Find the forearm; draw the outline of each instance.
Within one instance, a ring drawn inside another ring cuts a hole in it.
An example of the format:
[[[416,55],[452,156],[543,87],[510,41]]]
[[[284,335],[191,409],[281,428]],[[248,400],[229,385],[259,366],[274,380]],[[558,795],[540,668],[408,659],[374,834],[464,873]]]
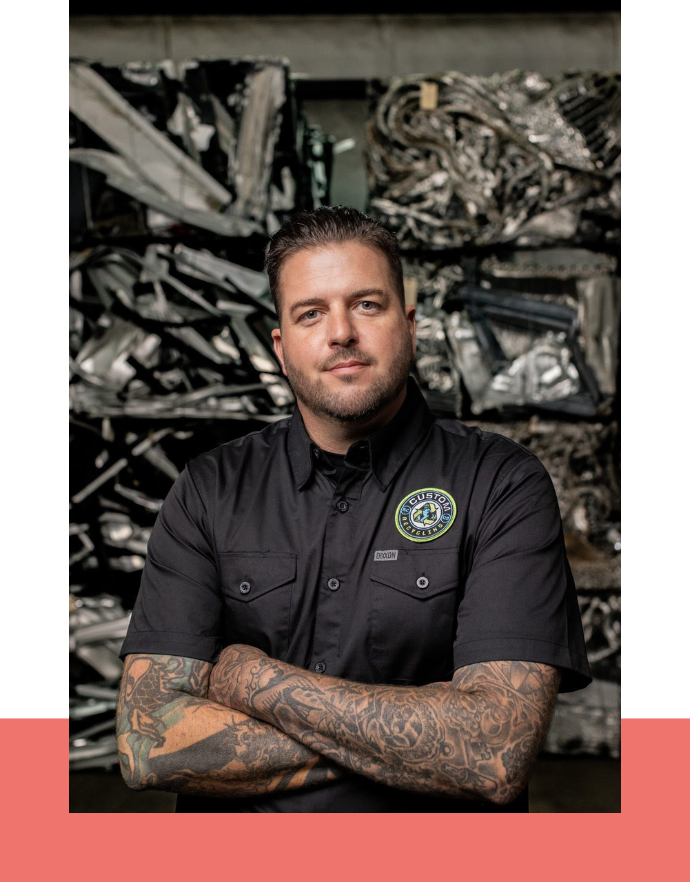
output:
[[[208,697],[208,679],[212,665],[196,660],[162,656],[134,656],[129,659],[123,680],[118,713],[118,749],[123,777],[132,789],[156,788],[191,794],[231,797],[249,796],[316,786],[347,774],[344,770],[268,723],[223,706]],[[176,690],[176,685],[189,690],[192,682],[195,695]]]
[[[518,698],[509,667],[500,671],[499,666],[521,665],[509,662],[493,663],[492,677],[502,682],[503,692],[499,699],[494,682],[489,689],[485,683],[466,684],[467,692],[446,682],[416,688],[361,684],[316,674],[264,657],[243,664],[240,690],[232,664],[226,665],[227,689],[218,689],[221,700],[277,727],[311,749],[349,769],[381,783],[408,790],[504,803],[514,798],[525,785],[527,772],[540,745],[543,727],[535,724],[533,715],[523,712],[524,697]],[[218,666],[213,675],[220,678]]]

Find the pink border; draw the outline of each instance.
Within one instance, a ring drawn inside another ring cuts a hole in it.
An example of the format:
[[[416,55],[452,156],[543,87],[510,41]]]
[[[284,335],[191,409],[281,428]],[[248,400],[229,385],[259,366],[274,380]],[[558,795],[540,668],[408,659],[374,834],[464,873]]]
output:
[[[414,879],[444,882],[453,879],[501,880],[528,879],[532,882],[612,878],[678,879],[688,871],[683,849],[687,835],[687,795],[690,783],[686,750],[690,742],[690,720],[640,720],[623,720],[624,767],[621,814],[606,814],[595,820],[575,814],[567,819],[558,814],[522,815],[378,815],[372,819],[357,815],[290,815],[280,820],[275,816],[235,815],[231,827],[222,815],[196,815],[68,814],[67,720],[3,720],[0,724],[3,764],[6,856],[14,871],[6,879],[51,879],[63,869],[70,880],[116,880],[207,879],[210,871],[225,879],[272,880],[317,880],[325,882]]]

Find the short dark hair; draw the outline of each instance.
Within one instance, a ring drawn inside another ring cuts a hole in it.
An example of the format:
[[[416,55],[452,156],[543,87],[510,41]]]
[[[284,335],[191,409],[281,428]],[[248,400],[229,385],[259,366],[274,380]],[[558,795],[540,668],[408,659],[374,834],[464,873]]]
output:
[[[404,307],[405,300],[402,265],[397,240],[393,234],[375,220],[354,208],[344,206],[322,207],[311,210],[300,210],[291,215],[271,238],[265,252],[265,268],[269,279],[271,296],[280,319],[280,302],[279,279],[280,271],[286,259],[301,250],[354,241],[379,249],[387,259],[394,287]]]

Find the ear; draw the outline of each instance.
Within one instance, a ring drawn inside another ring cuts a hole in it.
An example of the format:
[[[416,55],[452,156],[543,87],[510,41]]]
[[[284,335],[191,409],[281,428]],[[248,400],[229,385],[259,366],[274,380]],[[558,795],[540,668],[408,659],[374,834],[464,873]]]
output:
[[[282,337],[280,328],[276,328],[271,331],[274,351],[279,361],[284,375],[287,376],[283,357],[282,346]]]
[[[415,319],[416,313],[416,306],[413,304],[407,304],[404,308],[406,320],[407,321],[412,343],[412,347],[413,355],[416,354],[416,323]]]

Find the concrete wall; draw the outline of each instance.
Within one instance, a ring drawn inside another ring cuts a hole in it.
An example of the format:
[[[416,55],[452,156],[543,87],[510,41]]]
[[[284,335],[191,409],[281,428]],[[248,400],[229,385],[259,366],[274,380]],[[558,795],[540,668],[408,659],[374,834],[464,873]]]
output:
[[[549,75],[567,69],[620,70],[620,16],[615,13],[542,14],[353,16],[227,16],[75,17],[70,20],[70,54],[113,64],[131,60],[153,60],[167,58],[247,56],[264,55],[289,58],[292,71],[318,78],[369,78],[457,69],[482,75],[516,68],[533,69]]]

